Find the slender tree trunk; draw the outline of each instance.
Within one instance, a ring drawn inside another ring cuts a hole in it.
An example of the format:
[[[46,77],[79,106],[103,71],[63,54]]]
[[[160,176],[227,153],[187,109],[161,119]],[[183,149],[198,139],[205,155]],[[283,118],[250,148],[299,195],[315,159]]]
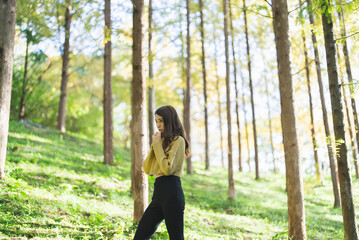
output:
[[[251,97],[252,116],[253,136],[254,140],[255,158],[255,165],[256,179],[260,179],[259,172],[258,151],[257,136],[256,127],[256,123],[255,110],[254,101],[253,84],[252,77],[251,64],[250,49],[248,35],[248,30],[247,15],[246,4],[245,0],[243,0],[243,6],[244,20],[245,26],[246,46],[247,56],[248,66],[249,82]]]
[[[71,19],[72,16],[70,12],[71,6],[71,0],[66,0],[65,23],[65,39],[63,47],[62,62],[62,71],[61,90],[57,122],[57,129],[61,131],[62,133],[65,132],[66,109],[67,99],[67,87],[68,79],[69,57],[70,42],[69,44],[70,37],[70,33]]]
[[[246,137],[247,155],[247,161],[249,169],[249,171],[251,171],[250,154],[249,140],[248,125],[246,114],[247,114],[245,107],[245,103],[244,86],[244,78],[242,75],[242,106],[243,112],[245,123],[245,131]]]
[[[148,204],[148,184],[147,175],[143,172],[142,163],[146,156],[147,141],[146,128],[146,82],[144,68],[144,0],[133,0],[133,56],[132,63],[133,67],[132,94],[132,137],[131,144],[133,173],[133,179],[134,213],[134,222],[138,223]]]
[[[223,144],[223,138],[222,119],[221,107],[220,96],[219,80],[220,81],[218,74],[217,52],[217,47],[215,34],[213,29],[213,37],[215,52],[214,51],[215,57],[215,64],[216,82],[217,97],[218,113],[219,124],[220,134],[220,141],[221,159],[222,166],[224,169],[225,165],[224,161]]]
[[[188,141],[190,142],[191,140],[191,124],[190,120],[191,108],[190,110],[191,104],[191,90],[192,86],[191,73],[191,62],[190,57],[191,59],[190,42],[190,0],[186,0],[187,16],[186,14],[187,22],[187,62],[186,77],[187,75],[186,88],[184,102],[184,126],[187,136]],[[187,173],[192,175],[193,171],[192,166],[191,157],[187,157]]]
[[[319,86],[322,109],[323,120],[326,138],[330,167],[334,198],[334,207],[340,207],[340,203],[339,190],[338,181],[336,171],[336,166],[332,148],[332,138],[330,133],[326,107],[324,95],[324,91],[321,74],[320,60],[316,36],[313,30],[311,30],[312,41],[313,43],[315,60],[317,77]],[[309,9],[309,18],[311,26],[315,26],[313,13],[311,9]],[[311,0],[306,0],[308,6],[311,6]]]
[[[230,69],[229,56],[228,27],[228,14],[229,16],[228,9],[228,2],[227,0],[223,0],[224,22],[224,26],[225,46],[226,68],[226,86],[227,108],[227,113],[228,135],[228,178],[229,184],[228,197],[231,201],[235,199],[235,191],[233,173],[232,149],[232,145],[231,124],[231,118],[230,85]]]
[[[316,180],[317,184],[323,184],[324,182],[321,172],[320,163],[319,161],[317,148],[315,134],[314,116],[313,111],[313,107],[311,89],[310,73],[308,57],[308,53],[306,44],[306,40],[304,28],[302,28],[302,30],[301,35],[302,33],[303,48],[305,60],[305,67],[307,84],[309,101],[310,113],[310,126],[312,142],[313,152],[315,164],[316,174],[317,178]],[[299,0],[299,6],[302,6],[302,2],[303,1]]]
[[[345,239],[350,240],[355,240],[359,239],[358,235],[352,191],[352,185],[350,171],[350,167],[347,158],[347,148],[345,142],[345,134],[344,127],[343,110],[341,100],[341,96],[340,87],[338,79],[335,43],[333,29],[333,24],[331,15],[327,10],[329,6],[324,2],[322,7],[325,11],[322,15],[322,22],[324,34],[325,45],[327,64],[329,84],[333,117],[333,123],[336,143],[338,151],[337,155],[340,190],[344,228],[345,234]]]
[[[306,239],[305,216],[304,206],[303,187],[301,173],[301,169],[297,136],[296,116],[295,113],[292,80],[290,61],[290,45],[288,32],[289,28],[288,23],[288,12],[286,0],[272,0],[273,22],[277,55],[279,81],[281,104],[282,113],[281,114],[281,118],[285,156],[286,176],[286,184],[288,204],[288,237],[294,239]]]
[[[113,131],[112,108],[112,62],[111,58],[112,54],[111,43],[111,0],[105,0],[105,32],[104,30],[105,38],[105,44],[104,67],[104,164],[111,164],[113,161]]]
[[[149,23],[148,21],[149,27],[148,31],[149,33],[148,48],[148,52],[149,72],[149,86],[148,93],[149,91],[148,101],[149,99],[148,107],[148,111],[149,115],[148,119],[149,123],[149,142],[151,146],[152,144],[152,136],[154,133],[154,103],[155,95],[153,77],[153,63],[152,42],[152,36],[153,28],[152,14],[153,10],[152,5],[152,0],[149,0]]]
[[[0,4],[0,72],[0,179],[5,179],[5,166],[7,146],[9,123],[10,109],[11,93],[13,70],[14,41],[15,33],[17,0],[9,0],[7,1],[1,1]]]
[[[26,106],[25,98],[27,90],[26,89],[27,78],[28,66],[28,53],[30,41],[28,36],[26,39],[25,62],[24,67],[24,73],[23,77],[21,97],[20,102],[19,115],[19,119],[22,120],[25,118],[25,104]]]
[[[351,104],[353,113],[355,130],[358,149],[359,152],[359,125],[356,107],[356,102],[354,97],[355,93],[353,85],[353,80],[350,61],[348,48],[346,38],[345,40],[346,34],[345,21],[344,17],[343,8],[341,8],[341,9],[338,13],[340,21],[341,27],[341,36],[345,39],[343,43],[343,52],[345,61],[346,71],[349,83],[350,94],[351,100]],[[357,174],[357,178],[359,177],[358,175],[357,166],[357,162],[355,161],[356,172]],[[341,5],[341,0],[340,3]]]
[[[229,13],[230,21],[231,37],[232,53],[233,61],[234,77],[235,91],[236,97],[235,102],[236,106],[235,111],[236,109],[236,121],[238,132],[238,151],[239,153],[238,158],[239,170],[240,172],[242,171],[242,167],[241,148],[241,141],[240,122],[239,112],[238,107],[239,109],[238,102],[239,97],[238,95],[237,76],[237,63],[235,55],[234,40],[234,34],[232,14],[231,1],[229,0]]]
[[[200,16],[201,21],[200,24],[201,37],[202,55],[201,62],[202,60],[202,64],[203,84],[204,104],[204,108],[205,128],[205,169],[210,169],[209,150],[209,142],[208,137],[209,139],[208,132],[208,112],[207,103],[208,105],[207,96],[207,89],[206,68],[205,56],[204,37],[204,30],[203,9],[203,0],[199,0]]]
[[[353,134],[352,130],[352,126],[351,122],[349,109],[347,101],[345,85],[342,70],[341,72],[340,64],[338,64],[340,76],[341,80],[342,79],[341,84],[343,92],[343,97],[345,105],[346,115],[347,116],[348,128],[350,139],[352,152],[354,163],[356,175],[356,178],[359,178],[359,173],[358,168],[356,151]],[[340,52],[341,51],[337,50],[338,62],[339,63],[341,62],[340,57]],[[338,50],[338,46],[337,44],[337,48]]]

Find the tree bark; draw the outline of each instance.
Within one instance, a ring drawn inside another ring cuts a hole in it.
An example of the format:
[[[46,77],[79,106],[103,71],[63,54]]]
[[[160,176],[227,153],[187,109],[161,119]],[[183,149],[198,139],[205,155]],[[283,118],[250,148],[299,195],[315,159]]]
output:
[[[111,0],[105,0],[105,32],[104,30],[105,38],[105,44],[104,67],[104,164],[111,164],[113,161],[113,130],[112,109],[112,62],[111,55],[112,57],[111,40],[111,30],[112,32],[111,23]]]
[[[351,100],[351,104],[353,113],[355,130],[357,143],[358,150],[359,152],[359,125],[356,107],[355,94],[354,88],[353,85],[353,80],[350,61],[349,52],[346,39],[345,40],[346,34],[345,21],[344,16],[343,9],[342,7],[338,14],[341,26],[341,36],[345,39],[343,43],[343,52],[345,61],[346,71],[349,83],[350,94]],[[356,177],[359,178],[357,162],[355,158]],[[340,3],[341,5],[341,0]]]
[[[334,198],[334,207],[340,207],[340,203],[339,190],[338,181],[336,171],[336,166],[332,148],[332,138],[330,133],[326,107],[324,95],[324,91],[321,74],[320,60],[316,36],[312,28],[311,35],[313,44],[317,76],[320,93],[320,97],[321,101],[322,109],[323,120],[326,138],[330,167]],[[310,7],[311,5],[311,0],[306,0],[307,4],[309,7],[309,18],[311,26],[315,26],[313,13]]]
[[[27,78],[28,64],[28,53],[30,41],[28,36],[27,35],[26,42],[25,58],[24,69],[24,73],[23,78],[21,95],[19,113],[19,120],[23,120],[25,117],[25,104],[26,106],[25,98],[27,90],[26,89]]]
[[[57,122],[57,129],[64,133],[65,131],[66,110],[67,98],[67,90],[68,76],[69,60],[69,56],[70,42],[69,44],[70,36],[70,32],[71,20],[72,14],[70,13],[71,5],[71,0],[66,0],[65,23],[65,40],[63,45],[62,64],[62,71],[61,90]]]
[[[238,153],[239,151],[238,158],[239,170],[241,173],[242,169],[242,165],[241,150],[241,141],[240,122],[239,112],[238,107],[239,109],[238,101],[239,97],[238,95],[237,76],[237,63],[235,55],[234,40],[234,32],[233,25],[231,1],[229,0],[229,16],[230,20],[231,38],[232,51],[233,63],[234,76],[235,92],[235,97],[236,95],[235,101],[236,121],[238,132]]]
[[[11,93],[13,70],[14,44],[15,30],[16,16],[17,0],[10,0],[6,1],[1,1],[0,6],[0,76],[0,179],[5,179],[5,166],[7,146],[9,123],[10,109]]]
[[[200,18],[200,22],[201,42],[202,55],[201,59],[202,65],[203,85],[204,104],[204,108],[205,128],[205,168],[207,171],[210,167],[209,152],[209,142],[208,137],[209,139],[208,128],[208,112],[207,103],[208,105],[207,96],[207,88],[206,67],[205,56],[204,35],[204,30],[203,9],[203,0],[199,0]]]
[[[217,47],[215,34],[213,28],[213,37],[214,45],[215,53],[214,51],[215,57],[215,64],[216,82],[217,97],[218,113],[219,124],[220,134],[220,142],[221,158],[221,162],[223,169],[225,166],[224,160],[223,145],[223,138],[222,119],[221,107],[220,96],[220,91],[219,84],[220,80],[218,74],[217,52]]]
[[[147,141],[146,128],[146,82],[144,68],[144,0],[133,0],[133,50],[132,69],[133,73],[132,88],[132,134],[131,145],[133,177],[132,176],[133,186],[134,208],[134,222],[138,223],[148,204],[148,182],[147,177],[142,167],[142,163],[146,156]]]
[[[148,94],[149,92],[148,101],[149,101],[148,106],[148,111],[149,131],[149,142],[151,146],[152,144],[152,136],[154,133],[154,105],[155,94],[153,78],[153,63],[152,42],[152,34],[154,27],[153,28],[152,14],[153,10],[152,5],[152,0],[149,0],[149,20],[148,24],[149,24],[148,34],[149,38],[148,45],[148,52],[149,72],[149,83]]]
[[[243,0],[243,8],[244,18],[245,28],[246,48],[247,53],[248,69],[249,82],[251,97],[252,117],[253,136],[254,140],[255,158],[255,169],[256,177],[254,178],[259,179],[260,177],[259,172],[258,151],[256,124],[255,109],[254,102],[253,83],[252,78],[251,63],[250,50],[248,34],[247,12],[246,8],[246,4],[245,0]]]
[[[288,32],[289,28],[288,23],[288,12],[286,0],[272,0],[273,22],[277,55],[279,83],[282,114],[281,112],[281,118],[285,156],[286,176],[286,183],[288,207],[288,237],[294,239],[306,239],[305,217],[303,190],[303,184],[301,174],[301,169],[297,136],[296,116],[295,113],[292,80],[290,60],[290,45]]]
[[[235,199],[235,191],[233,173],[232,149],[231,120],[231,104],[230,99],[231,101],[230,94],[230,69],[229,56],[228,29],[228,2],[227,0],[223,0],[224,22],[224,26],[225,46],[226,68],[226,87],[227,109],[227,114],[228,136],[228,180],[229,182],[228,197],[231,201]]]
[[[343,96],[346,113],[348,125],[348,129],[350,138],[352,152],[354,163],[356,175],[356,178],[359,178],[359,173],[358,168],[356,151],[353,134],[352,130],[352,126],[351,122],[349,109],[348,105],[347,100],[345,85],[342,70],[341,72],[340,64],[338,64],[340,76],[341,80],[342,78],[341,84],[343,92]],[[338,62],[339,63],[341,62],[340,57],[340,52],[341,51],[337,50]],[[338,46],[337,44],[337,48],[338,50]]]
[[[186,6],[187,12],[186,16],[187,20],[187,56],[186,61],[187,65],[186,74],[187,79],[186,82],[186,87],[184,101],[184,127],[187,135],[187,139],[190,145],[191,143],[191,124],[190,120],[191,110],[191,90],[192,86],[191,73],[191,64],[190,37],[190,0],[186,0]],[[193,172],[192,166],[191,157],[187,157],[187,173],[191,175]]]
[[[317,148],[315,134],[314,116],[313,111],[312,95],[311,90],[311,86],[310,73],[308,57],[308,52],[306,44],[306,40],[304,28],[303,29],[302,27],[301,36],[302,34],[303,48],[305,60],[305,67],[307,84],[308,92],[310,115],[310,126],[312,142],[314,160],[317,178],[316,179],[317,184],[323,184],[324,182],[321,172],[320,163],[319,161]],[[303,1],[299,0],[299,6],[302,6],[302,2]],[[303,23],[302,26],[303,27]]]
[[[341,99],[341,93],[338,78],[336,58],[336,53],[332,17],[328,10],[329,4],[323,3],[322,7],[325,11],[322,14],[322,24],[323,28],[325,45],[327,64],[329,84],[331,100],[333,119],[334,132],[335,136],[336,147],[338,151],[337,155],[340,190],[345,237],[345,239],[349,240],[359,239],[358,236],[353,198],[352,193],[352,185],[350,172],[350,168],[347,157],[347,148],[345,142],[345,135],[343,113],[343,109]]]

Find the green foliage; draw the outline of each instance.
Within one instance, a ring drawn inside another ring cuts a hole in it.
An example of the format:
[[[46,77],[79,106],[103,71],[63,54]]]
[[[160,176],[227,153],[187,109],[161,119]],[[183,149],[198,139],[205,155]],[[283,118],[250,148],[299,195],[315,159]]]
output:
[[[8,152],[6,166],[6,179],[0,183],[0,238],[18,237],[43,239],[47,238],[66,239],[132,239],[137,226],[132,223],[133,205],[130,189],[130,151],[115,147],[115,162],[113,166],[103,165],[102,145],[76,134],[70,133],[63,135],[56,131],[28,121],[22,122],[10,121]],[[251,173],[235,173],[236,189],[236,200],[227,201],[227,170],[214,167],[209,171],[204,171],[202,163],[194,163],[195,174],[183,176],[182,183],[186,199],[185,222],[185,239],[288,239],[287,228],[287,210],[285,180],[282,175],[265,174],[260,180],[255,180]],[[344,239],[341,210],[332,208],[333,197],[331,185],[323,186],[315,186],[315,176],[304,179],[307,232],[308,239]],[[161,223],[157,232],[152,239],[168,239],[165,223]],[[149,176],[150,189],[152,195],[154,178]],[[358,189],[359,181],[353,180],[353,189]],[[359,199],[358,191],[353,191],[354,199]],[[330,182],[330,177],[326,175],[326,181]]]

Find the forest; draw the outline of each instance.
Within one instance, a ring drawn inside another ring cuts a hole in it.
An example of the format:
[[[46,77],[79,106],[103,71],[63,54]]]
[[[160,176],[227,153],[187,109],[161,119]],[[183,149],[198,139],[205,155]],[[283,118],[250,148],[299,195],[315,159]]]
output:
[[[160,1],[128,0],[1,0],[0,21],[0,239],[18,238],[53,239],[133,239],[139,220],[151,199],[155,178],[145,174],[142,165],[152,143],[152,135],[157,131],[153,112],[161,106],[172,105],[179,114],[190,144],[191,154],[185,161],[185,174],[182,181],[186,201],[184,231],[185,239],[358,239],[359,173],[357,157],[359,150],[359,123],[356,104],[358,100],[359,52],[357,43],[359,35],[359,0],[213,0]],[[163,222],[152,239],[170,239]]]

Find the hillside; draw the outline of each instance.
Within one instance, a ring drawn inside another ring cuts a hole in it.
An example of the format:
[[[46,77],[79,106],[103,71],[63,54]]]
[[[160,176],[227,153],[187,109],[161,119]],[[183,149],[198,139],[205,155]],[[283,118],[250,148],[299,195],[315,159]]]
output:
[[[9,239],[10,237],[42,239],[132,239],[136,226],[132,224],[133,203],[130,192],[130,151],[115,147],[115,163],[112,167],[103,165],[102,144],[71,133],[62,136],[55,130],[49,129],[30,123],[10,122],[8,150],[6,169],[7,179],[0,183],[0,239]],[[185,221],[185,235],[187,239],[287,239],[287,208],[284,176],[268,174],[256,181],[253,173],[235,173],[236,201],[227,201],[227,174],[226,169],[212,167],[210,171],[205,171],[203,163],[194,163],[195,175],[185,175],[182,179],[186,200]],[[306,220],[308,239],[344,239],[341,213],[341,209],[333,209],[332,189],[328,175],[325,186],[314,186],[314,177],[304,178],[305,194]],[[168,239],[165,225],[162,223],[153,239]],[[355,203],[359,207],[359,181],[353,178],[353,191]],[[149,177],[151,193],[154,179]]]

